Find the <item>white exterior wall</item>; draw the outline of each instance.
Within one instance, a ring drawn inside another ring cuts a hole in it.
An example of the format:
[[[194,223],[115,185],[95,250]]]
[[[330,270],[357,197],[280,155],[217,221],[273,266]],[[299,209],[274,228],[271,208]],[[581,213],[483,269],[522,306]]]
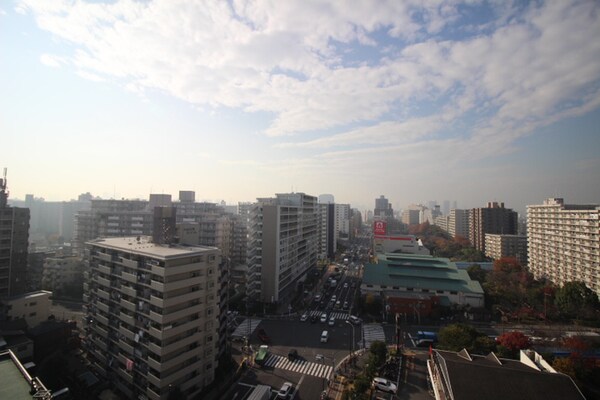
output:
[[[548,199],[541,205],[527,205],[528,245],[529,268],[536,278],[546,277],[555,283],[560,285],[570,281],[582,281],[600,296],[600,207],[596,205],[564,205],[562,199]]]

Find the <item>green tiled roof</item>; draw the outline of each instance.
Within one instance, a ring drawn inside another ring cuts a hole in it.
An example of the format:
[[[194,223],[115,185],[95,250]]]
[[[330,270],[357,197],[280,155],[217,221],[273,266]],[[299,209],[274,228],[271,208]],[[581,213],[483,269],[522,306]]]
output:
[[[412,288],[421,288],[433,290],[439,290],[478,294],[483,294],[483,289],[478,281],[471,280],[466,271],[458,269],[455,264],[448,259],[423,255],[395,254],[378,254],[378,264],[366,264],[362,283],[369,285],[385,285],[390,289],[394,286]]]

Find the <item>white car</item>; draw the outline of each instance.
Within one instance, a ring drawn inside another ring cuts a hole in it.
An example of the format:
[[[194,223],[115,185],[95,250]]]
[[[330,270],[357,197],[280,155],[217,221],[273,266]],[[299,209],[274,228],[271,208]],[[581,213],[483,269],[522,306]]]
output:
[[[287,399],[289,395],[292,391],[293,387],[292,383],[288,382],[285,382],[280,389],[277,394],[277,399]]]
[[[348,288],[348,283],[347,282],[345,283],[344,284],[343,288]]]
[[[305,313],[300,317],[300,321],[302,322],[306,322],[308,319],[308,315],[309,314]]]
[[[350,315],[349,317],[349,321],[353,324],[357,325],[361,323],[362,322],[361,319],[353,315]]]
[[[323,313],[320,318],[320,322],[323,323],[327,322],[327,314],[325,313]]]
[[[334,295],[331,297],[331,301],[335,302],[337,298],[336,295]]]
[[[329,320],[328,325],[330,326],[334,326],[335,324],[335,318],[333,317],[332,316]]]
[[[387,379],[378,377],[377,377],[373,379],[372,384],[375,389],[390,393],[396,394],[397,390],[397,386],[393,383]]]

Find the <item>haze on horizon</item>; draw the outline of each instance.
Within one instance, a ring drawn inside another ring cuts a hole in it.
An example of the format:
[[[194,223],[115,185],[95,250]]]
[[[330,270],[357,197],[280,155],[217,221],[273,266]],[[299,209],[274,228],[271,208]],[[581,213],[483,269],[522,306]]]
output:
[[[234,203],[294,190],[314,195],[331,192],[337,201],[372,210],[375,198],[383,193],[396,208],[412,202],[432,200],[457,200],[460,207],[476,207],[494,199],[522,212],[526,204],[540,204],[546,197],[564,197],[568,203],[598,203],[600,198],[600,46],[600,4],[594,1],[521,2],[467,2],[443,1],[438,4],[404,1],[346,3],[342,1],[315,2],[219,1],[68,1],[24,0],[0,4],[0,97],[1,167],[8,167],[8,182],[12,200],[30,193],[48,200],[69,200],[86,191],[104,198],[147,198],[149,193],[171,193],[176,200],[179,190],[195,190],[197,199]]]

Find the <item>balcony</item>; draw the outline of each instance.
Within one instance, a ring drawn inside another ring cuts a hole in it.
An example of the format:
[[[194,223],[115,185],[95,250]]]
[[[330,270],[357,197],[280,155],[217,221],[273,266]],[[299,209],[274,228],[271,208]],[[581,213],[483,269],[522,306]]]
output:
[[[103,273],[107,275],[111,275],[111,268],[107,266],[103,265],[99,265],[98,268],[99,272]]]
[[[127,313],[121,312],[119,315],[120,319],[131,326],[133,326],[135,325],[135,321],[134,317],[126,314]]]
[[[135,304],[127,300],[123,299],[121,299],[120,303],[122,307],[123,307],[128,310],[133,312],[137,310],[136,309]]]
[[[185,338],[177,341],[169,345],[163,346],[161,347],[151,342],[148,346],[149,350],[158,355],[162,357],[162,356],[179,349],[185,348],[187,346],[193,343],[201,340],[203,336],[201,333],[197,333]]]
[[[126,354],[133,355],[134,351],[133,352],[133,347],[122,340],[121,339],[118,343],[119,348],[121,348]]]
[[[102,302],[98,301],[96,304],[97,309],[106,313],[107,314],[109,314],[109,306],[106,304]]]
[[[107,288],[111,287],[111,284],[109,280],[99,276],[96,279],[96,280],[100,286],[107,287]]]
[[[101,323],[105,326],[109,326],[108,318],[100,314],[96,314],[93,318],[97,321]]]
[[[202,284],[207,282],[207,278],[203,276],[199,276],[170,282],[166,282],[163,286],[164,287],[166,286],[166,291],[176,290],[192,286]],[[156,281],[153,281],[153,285],[154,283]],[[165,290],[160,290],[164,292]]]
[[[164,284],[160,282],[153,280],[151,282],[151,288],[160,292],[164,292]]]
[[[96,293],[98,297],[107,301],[108,301],[110,297],[108,292],[104,290],[100,289],[97,289]]]
[[[121,277],[126,281],[132,283],[137,283],[137,275],[125,272],[122,272]]]
[[[133,341],[134,341],[135,335],[133,332],[125,327],[121,326],[119,330],[119,332],[125,336],[127,338]]]
[[[137,295],[137,294],[136,290],[131,287],[123,285],[121,287],[121,291],[122,293],[131,297],[136,297]]]
[[[130,268],[137,269],[139,265],[139,262],[135,260],[130,260],[125,258],[121,258],[120,263],[126,267]]]
[[[118,375],[122,377],[125,381],[129,383],[133,383],[133,377],[130,373],[125,370],[121,368],[118,368],[117,371]]]
[[[193,300],[200,299],[203,294],[203,291],[195,291],[191,292],[181,295],[162,299],[163,307],[169,307]]]
[[[150,326],[149,331],[150,335],[158,339],[163,340],[171,338],[181,333],[199,326],[203,323],[203,318],[199,318],[194,320],[175,326],[169,328],[169,325],[161,330]]]

